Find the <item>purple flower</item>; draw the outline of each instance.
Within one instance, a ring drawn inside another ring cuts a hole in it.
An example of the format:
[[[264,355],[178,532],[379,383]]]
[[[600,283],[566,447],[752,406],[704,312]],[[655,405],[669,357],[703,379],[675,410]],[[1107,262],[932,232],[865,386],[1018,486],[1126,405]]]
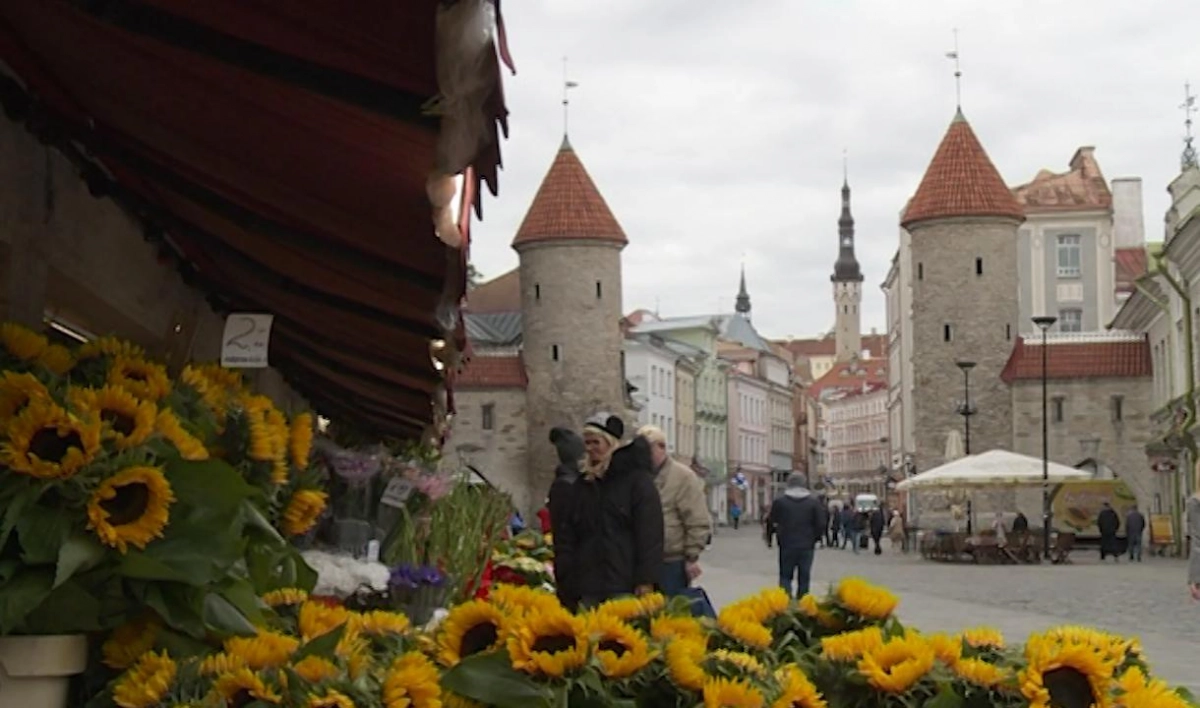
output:
[[[396,589],[416,590],[421,587],[430,587],[439,588],[443,586],[446,580],[445,575],[433,566],[413,566],[409,564],[402,564],[391,571],[389,582],[390,586]]]

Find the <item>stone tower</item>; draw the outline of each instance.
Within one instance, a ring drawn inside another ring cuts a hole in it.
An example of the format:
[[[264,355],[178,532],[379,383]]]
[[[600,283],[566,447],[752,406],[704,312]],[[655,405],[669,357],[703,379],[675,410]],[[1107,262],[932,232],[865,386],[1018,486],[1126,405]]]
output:
[[[927,470],[943,462],[948,431],[964,429],[959,407],[964,397],[964,375],[955,362],[970,361],[976,364],[970,372],[971,416],[971,453],[1012,446],[1011,394],[999,378],[1013,347],[1019,319],[1018,294],[1017,231],[1024,218],[1022,210],[994,166],[960,109],[951,123],[900,223],[911,235],[913,409],[917,469]]]
[[[854,223],[850,206],[850,189],[846,178],[841,189],[841,213],[838,221],[839,249],[831,279],[836,310],[835,329],[836,359],[841,363],[859,356],[861,349],[861,305],[863,276],[854,251]]]
[[[529,487],[533,495],[547,494],[558,458],[548,440],[550,428],[562,425],[578,430],[588,416],[602,409],[622,416],[625,410],[622,338],[619,326],[622,315],[621,251],[627,244],[626,236],[566,137],[511,244],[518,254],[523,336],[522,353],[528,376],[526,412],[529,441]]]
[[[749,294],[746,286],[745,269],[743,264],[741,271],[739,289],[735,302],[735,312],[749,320],[751,312],[751,303]]]

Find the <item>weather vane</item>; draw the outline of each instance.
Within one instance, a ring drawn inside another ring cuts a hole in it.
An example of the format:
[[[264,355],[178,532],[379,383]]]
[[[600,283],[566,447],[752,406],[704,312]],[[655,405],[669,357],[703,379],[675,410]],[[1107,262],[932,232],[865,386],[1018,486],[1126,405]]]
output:
[[[848,184],[848,150],[845,148],[843,148],[843,170],[844,184]]]
[[[955,65],[956,101],[959,108],[961,108],[961,78],[962,74],[959,61],[960,57],[958,39],[958,28],[953,28],[954,42],[954,47],[953,51],[945,53],[946,57],[953,60]]]
[[[1181,166],[1184,170],[1198,166],[1197,152],[1193,145],[1192,124],[1193,124],[1192,115],[1197,112],[1196,97],[1190,93],[1190,83],[1185,83],[1185,101],[1180,107],[1185,113],[1185,135],[1184,139],[1185,145],[1181,159]]]
[[[563,57],[563,96],[562,100],[564,128],[564,138],[568,136],[569,100],[569,90],[578,87],[578,83],[568,79],[568,60],[566,56]]]

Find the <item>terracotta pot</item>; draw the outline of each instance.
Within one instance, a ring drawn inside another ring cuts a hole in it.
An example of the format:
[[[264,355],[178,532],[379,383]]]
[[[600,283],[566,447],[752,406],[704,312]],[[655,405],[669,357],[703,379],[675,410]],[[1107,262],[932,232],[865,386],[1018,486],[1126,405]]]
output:
[[[70,678],[86,670],[88,645],[85,635],[49,635],[45,636],[0,636],[0,708],[29,708],[33,706],[49,708],[65,708],[68,704]]]

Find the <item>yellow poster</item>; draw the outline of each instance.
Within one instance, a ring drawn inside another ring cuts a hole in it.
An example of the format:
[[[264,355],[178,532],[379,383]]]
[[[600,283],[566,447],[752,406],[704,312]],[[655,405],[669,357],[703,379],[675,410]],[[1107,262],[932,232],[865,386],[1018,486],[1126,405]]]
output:
[[[1054,494],[1051,504],[1055,528],[1083,536],[1099,536],[1096,520],[1104,502],[1108,502],[1117,513],[1121,523],[1118,534],[1123,534],[1125,517],[1129,510],[1137,505],[1137,499],[1125,483],[1119,480],[1102,480],[1070,482],[1062,483]]]

